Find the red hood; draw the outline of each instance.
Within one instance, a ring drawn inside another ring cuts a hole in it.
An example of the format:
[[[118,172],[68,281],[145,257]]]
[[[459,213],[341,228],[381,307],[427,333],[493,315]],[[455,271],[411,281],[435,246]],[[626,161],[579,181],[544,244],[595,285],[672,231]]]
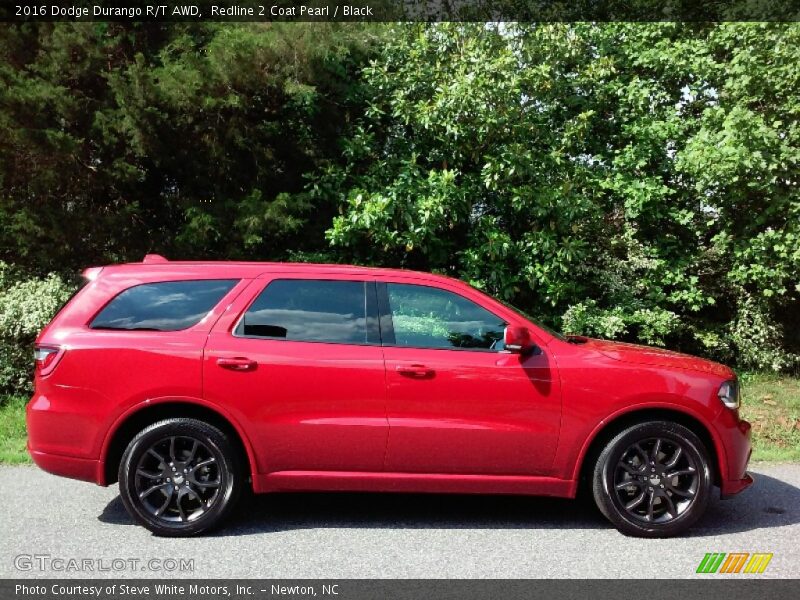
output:
[[[670,367],[693,370],[716,375],[725,379],[731,379],[736,376],[731,369],[721,364],[697,357],[660,348],[639,345],[577,336],[570,336],[585,343],[585,347],[593,349],[610,358],[624,362],[646,365]]]

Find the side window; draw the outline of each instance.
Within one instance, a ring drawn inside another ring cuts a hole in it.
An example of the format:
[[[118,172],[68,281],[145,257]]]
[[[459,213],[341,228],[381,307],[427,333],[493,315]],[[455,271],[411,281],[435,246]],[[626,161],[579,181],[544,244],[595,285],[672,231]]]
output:
[[[127,289],[112,299],[93,320],[90,327],[94,329],[173,331],[189,328],[199,322],[239,280],[191,280],[142,284]]]
[[[440,289],[426,286],[388,283],[386,287],[394,335],[394,345],[427,348],[449,348],[502,350],[505,321],[462,296]]]
[[[272,281],[260,294],[246,312],[236,329],[235,335],[289,340],[362,344],[368,342],[367,309],[364,281],[303,280],[287,279]]]

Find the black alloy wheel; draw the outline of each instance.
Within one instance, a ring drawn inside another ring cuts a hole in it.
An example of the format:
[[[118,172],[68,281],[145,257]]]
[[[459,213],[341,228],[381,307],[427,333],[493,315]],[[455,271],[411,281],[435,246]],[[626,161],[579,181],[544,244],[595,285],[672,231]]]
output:
[[[697,488],[699,479],[698,468],[693,459],[679,442],[657,437],[634,443],[624,451],[617,464],[614,476],[614,489],[618,500],[631,517],[650,523],[663,523],[668,522],[688,510],[697,494]]]
[[[707,450],[697,436],[687,428],[672,422],[648,422],[632,426],[614,437],[600,455],[595,467],[593,487],[595,500],[602,513],[623,533],[643,537],[670,537],[685,530],[704,514],[709,497],[712,480]]]
[[[222,481],[219,465],[214,455],[207,446],[197,439],[183,436],[171,436],[154,443],[140,459],[135,472],[134,487],[142,504],[152,516],[175,522],[187,522],[201,517],[203,513],[212,508],[218,497]]]
[[[227,435],[215,427],[195,419],[176,418],[159,422],[143,430],[130,443],[122,459],[119,476],[121,496],[127,509],[136,520],[155,533],[167,536],[187,536],[204,532],[218,524],[229,512],[238,497],[242,479],[234,448]]]

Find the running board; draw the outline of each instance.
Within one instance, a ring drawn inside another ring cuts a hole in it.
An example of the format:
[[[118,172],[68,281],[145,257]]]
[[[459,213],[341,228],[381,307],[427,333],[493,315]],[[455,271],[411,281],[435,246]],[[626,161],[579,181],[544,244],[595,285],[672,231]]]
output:
[[[254,479],[254,492],[259,493],[295,491],[347,491],[425,493],[473,493],[534,495],[564,497],[575,497],[576,481],[542,476],[439,474],[375,472],[317,471],[280,471],[267,474],[258,474]]]

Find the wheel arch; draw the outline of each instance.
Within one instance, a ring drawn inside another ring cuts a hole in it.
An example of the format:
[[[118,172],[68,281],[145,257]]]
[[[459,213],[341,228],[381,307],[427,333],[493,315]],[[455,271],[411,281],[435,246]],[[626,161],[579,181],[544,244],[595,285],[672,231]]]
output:
[[[216,408],[198,401],[182,399],[164,399],[144,403],[122,415],[117,421],[107,436],[101,454],[98,477],[100,485],[109,485],[117,482],[119,465],[126,448],[135,435],[147,426],[164,419],[176,417],[193,418],[209,423],[230,435],[247,470],[247,477],[254,479],[257,472],[257,466],[252,448],[244,432],[233,419]]]
[[[600,453],[605,446],[612,438],[625,429],[633,425],[647,421],[662,420],[674,422],[684,426],[696,434],[706,447],[710,455],[713,481],[714,485],[720,485],[722,478],[722,462],[724,458],[724,451],[710,428],[698,417],[680,409],[660,407],[645,407],[631,410],[615,416],[598,426],[582,449],[575,470],[575,474],[577,478],[577,494],[585,491],[591,479],[591,472]]]

